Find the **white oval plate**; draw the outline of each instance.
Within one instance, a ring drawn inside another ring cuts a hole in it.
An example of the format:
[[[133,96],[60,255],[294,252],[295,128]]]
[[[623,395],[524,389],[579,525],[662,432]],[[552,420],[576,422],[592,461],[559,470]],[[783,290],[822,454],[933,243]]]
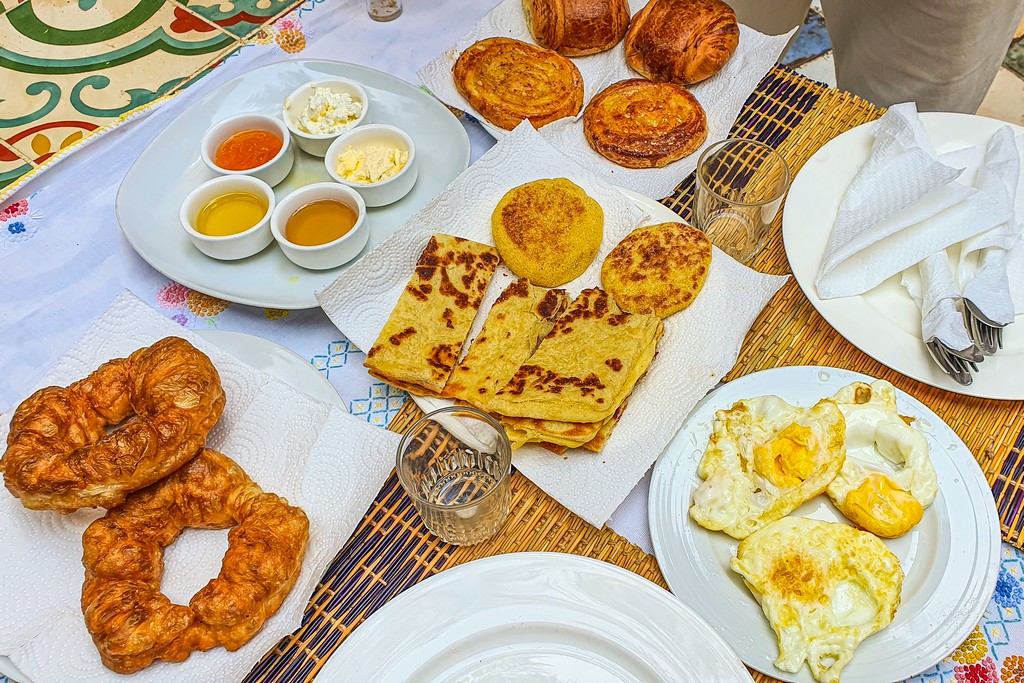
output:
[[[879,683],[906,679],[933,666],[963,642],[981,618],[993,594],[999,569],[1000,531],[992,493],[974,457],[953,430],[918,400],[897,389],[899,413],[914,417],[927,438],[938,479],[938,495],[916,528],[901,538],[882,541],[899,558],[905,575],[900,604],[892,624],[863,642],[842,674],[843,683]],[[744,376],[713,391],[696,406],[655,466],[649,497],[650,530],[659,565],[673,592],[705,619],[728,642],[747,665],[781,680],[814,683],[806,664],[796,675],[782,672],[772,665],[778,654],[777,637],[739,575],[731,571],[729,564],[739,542],[723,533],[709,531],[694,523],[688,513],[693,491],[700,482],[696,470],[709,439],[716,410],[729,408],[740,399],[773,394],[797,405],[810,406],[854,381],[874,381],[864,374],[813,365],[770,369]],[[823,493],[796,510],[792,515],[828,521],[847,522]]]
[[[583,683],[734,683],[753,680],[731,649],[685,605],[655,584],[631,572],[605,562],[565,553],[511,553],[478,560],[441,572],[398,595],[372,615],[347,638],[319,672],[317,681],[359,681],[363,683],[481,683],[487,681]]]
[[[256,70],[216,89],[171,122],[143,152],[125,176],[116,199],[116,213],[125,238],[144,260],[163,274],[194,289],[232,302],[284,309],[316,308],[315,292],[330,283],[357,259],[331,270],[311,271],[292,264],[274,242],[257,255],[238,261],[217,261],[196,250],[178,223],[178,208],[189,191],[214,175],[199,158],[199,143],[208,126],[231,115],[250,112],[279,116],[285,97],[300,85],[312,80],[338,76],[359,82],[367,91],[372,105],[363,123],[387,123],[403,129],[414,139],[421,171],[414,187],[406,197],[392,205],[367,210],[370,236],[363,255],[403,225],[412,214],[421,209],[469,165],[470,145],[465,129],[444,105],[415,86],[380,71],[342,62],[304,60],[279,62]],[[331,181],[322,160],[297,150],[295,165],[287,179],[274,188],[278,202],[290,191],[315,182]]]
[[[349,412],[343,401],[329,381],[307,361],[291,350],[262,338],[238,332],[218,330],[195,330],[198,335],[236,357],[243,362],[261,370],[316,399]],[[0,655],[0,674],[17,683],[30,683],[29,679],[17,669],[8,657]]]
[[[863,295],[824,300],[819,298],[814,284],[842,197],[859,168],[867,158],[872,144],[871,122],[847,131],[826,144],[811,157],[797,175],[786,199],[782,225],[785,248],[793,273],[804,293],[825,320],[856,347],[890,368],[929,385],[962,394],[984,398],[1024,400],[1024,315],[1017,316],[1016,323],[1004,329],[1004,348],[995,355],[986,358],[970,386],[959,385],[942,372],[930,358],[921,339],[920,311],[903,286],[897,274]],[[1011,124],[979,116],[951,113],[922,113],[920,117],[938,152],[944,153],[970,146],[981,146],[970,158],[963,177],[972,178],[983,160],[984,146],[998,128]],[[1024,128],[1013,126],[1016,133],[1024,132]]]

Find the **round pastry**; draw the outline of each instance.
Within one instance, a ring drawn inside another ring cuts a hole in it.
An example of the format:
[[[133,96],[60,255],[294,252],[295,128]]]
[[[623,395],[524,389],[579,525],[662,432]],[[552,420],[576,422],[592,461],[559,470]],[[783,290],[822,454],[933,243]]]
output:
[[[645,79],[629,79],[613,84],[595,96],[584,111],[584,133],[587,141],[594,150],[614,163],[627,168],[659,168],[685,157],[700,148],[707,136],[707,122],[705,112],[699,103],[686,88],[672,83],[649,81]]]
[[[492,215],[492,237],[501,257],[514,274],[542,287],[556,287],[578,277],[592,262],[602,242],[604,218],[602,207],[581,188],[565,178],[533,181],[511,189],[500,200]]]
[[[105,666],[121,675],[137,671],[158,660],[181,662],[195,650],[205,651],[220,645],[233,652],[249,641],[278,609],[298,578],[309,534],[309,522],[304,512],[276,495],[264,492],[226,455],[204,448],[194,459],[167,478],[128,497],[123,506],[94,521],[83,534],[83,563],[86,569],[81,601],[85,622]],[[188,606],[174,605],[161,591],[163,548],[172,543],[185,528],[221,529],[232,527],[220,574],[193,596]]]
[[[0,461],[6,487],[29,509],[51,509],[66,514],[83,507],[113,507],[121,504],[127,494],[165,477],[196,455],[223,410],[225,398],[218,372],[208,357],[182,338],[168,337],[127,357],[108,361],[87,377],[66,387],[46,387],[34,393],[17,408],[11,422],[7,449]],[[108,433],[107,428],[120,425]]]
[[[664,318],[689,306],[703,287],[707,277],[712,257],[711,243],[704,233],[682,223],[664,223],[634,229],[608,255],[602,267],[602,285],[622,310],[632,313],[653,313]]]
[[[502,129],[511,130],[525,119],[529,119],[536,129],[560,118],[578,115],[583,103],[583,81],[580,72],[572,62],[556,52],[520,41],[506,38],[490,38],[474,43],[461,54],[453,68],[453,80],[460,94],[489,122]]]
[[[674,82],[683,85],[694,84],[716,74],[733,55],[739,40],[739,28],[734,11],[721,0],[650,0],[646,6],[634,16],[625,37],[626,62],[631,68],[651,80]]]
[[[600,52],[613,48],[623,37],[630,22],[628,0],[522,0],[527,24],[533,37],[539,45],[567,56],[582,56]]]

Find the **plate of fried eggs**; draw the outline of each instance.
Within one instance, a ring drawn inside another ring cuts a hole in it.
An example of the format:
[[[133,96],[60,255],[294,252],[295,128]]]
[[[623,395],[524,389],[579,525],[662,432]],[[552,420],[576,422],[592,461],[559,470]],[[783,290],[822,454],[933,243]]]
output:
[[[992,493],[976,460],[954,431],[922,403],[885,381],[851,371],[815,366],[772,368],[723,384],[696,406],[655,466],[649,496],[650,529],[657,559],[670,588],[716,630],[748,666],[781,680],[804,683],[875,683],[904,680],[933,666],[960,645],[979,621],[993,593],[999,569],[1000,529]]]

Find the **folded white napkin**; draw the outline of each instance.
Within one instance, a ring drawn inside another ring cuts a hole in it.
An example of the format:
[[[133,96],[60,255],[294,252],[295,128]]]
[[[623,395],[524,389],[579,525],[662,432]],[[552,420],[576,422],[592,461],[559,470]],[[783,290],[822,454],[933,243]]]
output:
[[[988,144],[984,163],[979,171],[976,182],[977,187],[987,192],[1002,205],[1007,219],[990,229],[962,242],[957,274],[963,296],[974,304],[992,321],[1004,325],[1013,322],[1015,310],[1007,268],[1009,253],[1020,240],[1024,214],[1017,210],[1016,205],[1024,193],[1020,187],[1022,179],[1020,171],[1022,135],[1015,138],[1010,126],[998,129]]]
[[[870,155],[852,181],[843,198],[816,282],[818,294],[825,299],[861,294],[945,248],[992,228],[1007,219],[1006,207],[989,193],[955,182],[963,171],[939,162],[912,102],[892,106],[873,129],[874,142]]]
[[[959,305],[959,293],[955,285],[952,271],[949,264],[946,251],[942,250],[928,257],[903,273],[901,281],[920,308],[922,315],[922,340],[927,341],[936,338],[950,348],[959,351],[963,351],[974,345],[966,327]]]
[[[232,653],[222,648],[194,653],[182,663],[159,662],[127,678],[105,669],[86,629],[80,603],[83,577],[81,536],[85,528],[104,511],[81,510],[70,515],[28,510],[4,490],[0,490],[0,525],[5,530],[0,549],[0,654],[8,655],[19,669],[36,683],[51,681],[74,683],[109,681],[155,682],[196,681],[215,683],[241,680],[278,640],[298,628],[310,596],[331,560],[345,543],[392,470],[400,436],[309,397],[232,356],[156,312],[129,293],[123,293],[55,365],[40,386],[65,385],[84,376],[110,358],[120,357],[169,335],[182,336],[209,355],[220,374],[227,398],[224,415],[208,436],[208,445],[232,457],[265,490],[282,496],[305,511],[310,521],[310,536],[299,579],[280,608],[249,643]],[[176,603],[185,605],[193,594],[218,573],[227,544],[227,530],[186,530],[166,551],[162,591]],[[0,444],[8,433],[9,412],[0,421]]]
[[[669,442],[690,410],[734,364],[747,329],[787,278],[757,273],[715,248],[707,282],[692,306],[667,318],[656,357],[645,377],[638,383],[618,426],[601,453],[575,449],[559,457],[532,443],[515,451],[513,462],[521,472],[566,507],[598,527],[605,523]],[[316,296],[327,315],[352,342],[364,349],[371,347],[405,286],[422,249],[433,232],[447,233],[493,245],[490,217],[497,202],[512,187],[541,178],[567,177],[579,185],[604,208],[604,236],[596,259],[580,277],[563,286],[573,295],[585,288],[599,286],[601,265],[608,252],[646,217],[624,194],[560,153],[526,122],[513,130],[387,240],[370,252]],[[502,264],[492,279],[464,350],[468,349],[493,302],[514,276]],[[446,400],[414,397],[420,407],[427,411],[452,402]]]

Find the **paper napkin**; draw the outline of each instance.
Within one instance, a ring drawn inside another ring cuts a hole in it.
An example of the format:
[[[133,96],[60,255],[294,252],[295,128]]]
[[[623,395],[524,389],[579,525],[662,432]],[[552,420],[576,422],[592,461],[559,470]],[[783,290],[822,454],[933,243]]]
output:
[[[787,278],[765,275],[746,268],[715,248],[709,276],[703,290],[689,308],[666,319],[665,332],[647,376],[640,381],[621,420],[602,452],[596,454],[576,448],[559,457],[531,443],[515,452],[513,461],[517,468],[558,501],[597,527],[603,525],[667,444],[693,406],[734,364],[747,329]],[[500,141],[394,235],[365,256],[317,296],[323,308],[341,331],[360,348],[370,348],[389,316],[431,234],[443,232],[493,245],[490,217],[497,202],[511,188],[539,178],[568,177],[602,205],[605,215],[604,237],[597,258],[580,277],[564,286],[574,295],[586,287],[600,286],[600,267],[609,250],[646,218],[626,197],[590,171],[570,161],[547,142],[526,122]],[[492,279],[464,350],[468,348],[494,300],[514,276],[503,264]],[[426,410],[451,402],[416,397],[417,403]]]
[[[132,682],[235,682],[241,680],[278,640],[298,628],[309,598],[327,566],[351,534],[392,469],[399,436],[315,400],[249,366],[148,308],[131,294],[125,293],[91,326],[79,342],[60,359],[40,386],[67,384],[88,374],[106,360],[122,356],[169,335],[182,336],[209,355],[220,373],[227,398],[224,415],[209,436],[208,445],[236,460],[262,489],[278,494],[304,510],[310,520],[310,538],[298,581],[280,609],[248,644],[233,653],[220,648],[194,653],[183,663],[157,663],[131,676]],[[0,654],[6,654],[34,683],[129,680],[104,668],[86,629],[79,602],[83,578],[81,532],[103,511],[83,510],[67,516],[24,509],[18,500],[0,491],[0,523],[5,533],[0,549],[0,601],[5,615],[0,621]],[[168,597],[181,605],[218,573],[227,543],[227,531],[187,530],[166,550],[163,588]],[[4,418],[0,434],[4,439],[10,428]]]
[[[708,124],[707,141],[700,149],[687,157],[660,169],[627,169],[617,165],[593,151],[584,138],[582,118],[564,119],[541,128],[541,134],[565,154],[607,181],[655,198],[667,197],[694,169],[704,147],[726,138],[744,103],[760,80],[775,63],[793,33],[770,37],[741,24],[739,44],[735,53],[718,74],[690,88],[705,110]],[[452,68],[462,51],[477,41],[491,37],[506,37],[536,44],[530,34],[520,0],[504,0],[488,14],[456,45],[424,66],[418,73],[421,80],[439,99],[454,107],[471,112],[483,122],[481,117],[457,91],[452,78]],[[594,95],[613,83],[640,76],[626,65],[624,44],[621,40],[612,50],[573,59],[584,80],[584,109]],[[630,0],[631,16],[643,8],[648,0]]]
[[[950,167],[937,159],[912,102],[893,106],[875,123],[872,152],[852,181],[841,202],[816,282],[818,294],[824,299],[860,294],[951,245],[993,228],[1007,218],[1004,206],[989,193],[955,182],[964,169]]]
[[[1020,187],[1022,179],[1020,172],[1022,135],[1015,139],[1012,129],[1007,126],[996,131],[987,146],[985,160],[978,174],[976,185],[1002,204],[1007,219],[990,229],[961,243],[958,276],[964,297],[976,305],[991,321],[1005,325],[1013,322],[1015,315],[1014,301],[1011,294],[1007,268],[1008,255],[1020,239],[1024,213],[1017,210],[1018,197],[1024,194]]]
[[[949,264],[946,251],[943,250],[924,259],[920,264],[905,271],[901,277],[901,281],[920,308],[922,316],[921,326],[922,340],[927,341],[936,338],[952,350],[964,351],[975,344],[970,337],[961,311],[958,307],[959,293],[955,285],[952,271]]]

